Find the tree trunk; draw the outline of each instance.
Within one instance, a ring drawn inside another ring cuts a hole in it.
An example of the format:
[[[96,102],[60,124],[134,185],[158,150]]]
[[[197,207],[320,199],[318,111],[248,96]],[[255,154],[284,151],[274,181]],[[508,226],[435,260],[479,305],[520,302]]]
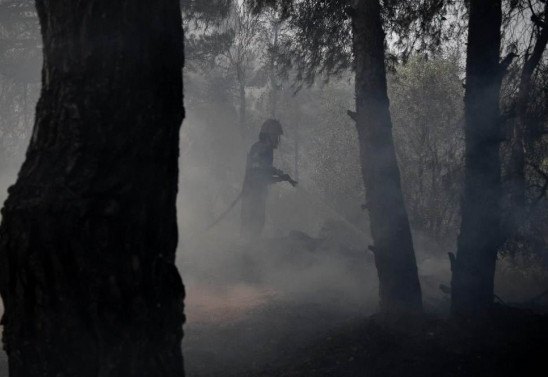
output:
[[[299,177],[300,149],[301,142],[300,141],[300,118],[299,116],[296,120],[294,127],[294,134],[295,132],[294,139],[294,176],[296,181],[299,181]]]
[[[501,165],[499,150],[502,134],[500,127],[499,98],[503,74],[500,63],[501,25],[502,13],[500,0],[487,1],[481,0],[470,0],[470,13],[466,72],[465,115],[465,183],[462,201],[462,221],[458,243],[457,258],[452,256],[452,310],[455,315],[474,315],[484,313],[492,306],[494,295],[494,278],[497,254],[503,239],[501,229]]]
[[[422,311],[422,298],[409,222],[402,194],[399,170],[394,147],[387,89],[384,49],[384,36],[378,0],[357,0],[352,15],[356,80],[356,112],[354,116],[359,138],[361,167],[367,194],[367,207],[369,211],[371,231],[374,242],[373,250],[379,278],[381,311],[390,314],[397,314]]]
[[[242,68],[237,67],[237,77],[239,92],[239,99],[240,103],[239,110],[239,114],[240,130],[242,139],[245,139],[247,132],[247,105],[246,90],[245,77]]]
[[[0,232],[0,292],[5,303],[4,337],[11,377],[55,376],[183,376],[181,348],[184,288],[174,263],[178,236],[175,203],[178,187],[179,127],[184,115],[182,96],[183,37],[179,0],[90,0],[85,2],[70,0],[36,0],[42,30],[44,59],[41,97],[37,106],[34,131],[24,164],[5,204]]]
[[[272,27],[274,35],[272,50],[270,53],[270,60],[269,64],[270,74],[270,116],[275,120],[277,116],[278,94],[277,71],[277,66],[276,64],[279,47],[278,45],[279,33],[279,29],[280,25],[277,20],[272,23]]]

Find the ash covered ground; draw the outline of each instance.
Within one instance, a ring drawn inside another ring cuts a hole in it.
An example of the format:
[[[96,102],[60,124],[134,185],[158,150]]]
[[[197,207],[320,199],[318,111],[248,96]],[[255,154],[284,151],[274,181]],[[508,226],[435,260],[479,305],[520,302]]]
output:
[[[290,232],[286,237],[273,237],[250,243],[213,233],[182,245],[178,264],[184,275],[187,291],[185,336],[183,344],[187,376],[361,376],[365,372],[373,376],[426,376],[511,375],[517,371],[527,371],[541,358],[539,354],[546,349],[547,322],[545,317],[503,307],[497,321],[489,321],[489,325],[461,325],[445,319],[449,306],[449,297],[438,285],[447,283],[449,273],[442,259],[420,254],[418,262],[428,315],[420,319],[411,318],[396,325],[385,326],[384,320],[371,315],[377,310],[378,292],[376,272],[372,255],[362,248],[363,240],[345,225],[332,221],[313,237],[301,232]],[[7,376],[7,359],[3,353],[0,359],[0,376]],[[517,293],[502,286],[502,291],[509,295]],[[539,301],[536,313],[543,313]]]

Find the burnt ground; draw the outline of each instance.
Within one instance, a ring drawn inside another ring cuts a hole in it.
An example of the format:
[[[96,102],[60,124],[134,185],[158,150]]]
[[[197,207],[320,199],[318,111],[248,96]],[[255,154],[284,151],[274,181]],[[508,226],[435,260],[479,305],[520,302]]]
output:
[[[278,241],[274,245],[261,245],[253,250],[253,261],[232,276],[243,275],[250,286],[268,285],[275,288],[281,294],[269,297],[267,301],[250,308],[238,317],[214,323],[201,323],[202,313],[187,323],[184,350],[187,375],[193,377],[377,377],[507,377],[548,376],[548,305],[516,309],[513,305],[498,305],[486,320],[458,321],[447,318],[449,296],[439,295],[439,284],[447,282],[447,276],[425,275],[428,260],[421,260],[421,279],[426,296],[425,303],[429,314],[418,318],[406,318],[391,322],[373,314],[371,300],[378,300],[376,289],[365,292],[375,279],[375,270],[362,251],[342,248],[302,244],[306,239]],[[337,259],[332,259],[334,249],[343,264],[340,274],[331,279],[327,272],[336,268]],[[304,288],[308,293],[295,295],[282,283],[287,281]],[[232,252],[229,259],[222,262],[225,270],[238,253]],[[323,266],[314,277],[307,276],[307,271],[312,271],[318,266]],[[214,285],[229,285],[235,282],[215,280]],[[218,273],[203,271],[203,275],[220,277]],[[284,271],[283,275],[272,275],[272,271]],[[194,302],[190,295],[188,302],[190,309]],[[326,252],[330,257],[324,258]]]
[[[261,244],[250,253],[228,246],[229,253],[213,244],[210,251],[204,248],[182,269],[196,274],[187,278],[188,296],[186,302],[189,321],[185,326],[183,349],[188,377],[351,377],[393,377],[523,377],[548,375],[548,314],[548,305],[518,309],[500,305],[488,319],[470,322],[449,320],[446,316],[448,300],[446,296],[433,297],[440,283],[446,282],[446,278],[430,274],[421,276],[424,290],[428,292],[428,311],[438,313],[390,322],[378,316],[370,316],[375,310],[370,301],[377,301],[374,266],[363,251],[337,246],[337,258],[332,255],[332,248],[310,245],[311,239],[276,241],[276,247]],[[7,361],[4,354],[0,352],[0,377],[7,377]],[[422,260],[420,270],[427,271],[428,260]]]
[[[317,340],[303,355],[302,361],[295,360],[276,370],[264,372],[261,376],[393,376],[407,377],[444,376],[450,377],[477,376],[545,376],[547,372],[546,354],[548,350],[548,318],[534,315],[504,310],[493,319],[474,323],[457,323],[446,320],[434,319],[422,319],[387,325],[378,319],[370,319],[343,327],[326,338]]]
[[[546,376],[548,369],[548,317],[525,311],[500,308],[490,320],[467,323],[460,323],[438,318],[423,318],[388,324],[380,318],[341,318],[315,305],[306,307],[271,305],[262,308],[239,321],[213,325],[187,325],[184,346],[187,376],[192,377],[252,377],[313,377],[378,376],[397,377],[469,377],[482,376],[513,377]],[[0,376],[7,376],[7,361],[3,352],[0,356]]]
[[[336,319],[328,321],[329,315],[315,307],[286,308],[279,306],[262,309],[242,322],[219,326],[215,329],[192,329],[187,333],[186,344],[194,343],[185,349],[188,376],[280,377],[351,376],[437,377],[496,376],[546,376],[548,371],[548,316],[500,306],[488,320],[469,322],[458,322],[446,319],[427,317],[388,322],[378,317]],[[206,352],[197,348],[201,342],[210,344],[216,344]]]

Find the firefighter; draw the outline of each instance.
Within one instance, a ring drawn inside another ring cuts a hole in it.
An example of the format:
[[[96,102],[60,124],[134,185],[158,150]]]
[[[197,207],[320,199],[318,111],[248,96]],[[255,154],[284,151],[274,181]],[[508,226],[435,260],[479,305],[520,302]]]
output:
[[[278,182],[288,182],[294,186],[298,183],[291,178],[291,177],[273,166],[273,156],[274,150],[279,146],[280,138],[283,134],[281,124],[276,119],[269,119],[263,123],[259,135],[259,139],[251,148],[247,156],[246,170],[242,193],[241,234],[245,239],[253,239],[259,237],[263,229],[265,222],[265,217],[266,203],[269,185]]]

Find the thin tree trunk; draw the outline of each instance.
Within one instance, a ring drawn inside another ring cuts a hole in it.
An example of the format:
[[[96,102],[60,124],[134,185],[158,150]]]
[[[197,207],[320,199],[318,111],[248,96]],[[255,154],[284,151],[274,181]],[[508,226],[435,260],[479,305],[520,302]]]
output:
[[[294,172],[295,180],[299,182],[299,178],[300,148],[300,116],[298,116],[295,123],[294,130],[295,135],[293,136],[295,137],[294,142]]]
[[[247,131],[247,106],[246,89],[244,75],[241,68],[237,66],[237,76],[239,92],[239,96],[240,106],[239,105],[240,130],[242,138],[245,138]]]
[[[183,59],[183,40],[179,0],[87,0],[37,0],[36,4],[42,29],[44,56],[41,97],[37,106],[34,131],[25,162],[5,204],[0,232],[0,292],[5,303],[4,337],[11,377],[87,376],[182,376],[184,372],[181,350],[184,287],[174,263],[177,242],[176,201],[178,178],[178,132],[183,117],[181,68]]]
[[[502,12],[500,0],[487,1],[481,0],[470,0],[468,41],[465,104],[465,183],[462,201],[462,221],[458,242],[457,257],[452,256],[452,310],[455,315],[472,315],[484,313],[492,306],[494,297],[494,278],[497,254],[502,242],[500,201],[501,203],[501,163],[499,153],[499,148],[502,137],[500,126],[499,100],[501,83],[503,75],[500,63],[501,27]]]
[[[526,219],[527,213],[527,206],[526,191],[527,187],[526,176],[526,149],[531,140],[530,122],[528,118],[528,109],[532,87],[532,77],[542,58],[544,52],[548,43],[548,26],[542,25],[534,45],[532,53],[526,56],[525,62],[521,74],[518,96],[516,107],[516,118],[514,124],[511,145],[509,176],[508,174],[509,186],[510,213],[511,217],[508,232],[508,236],[519,234],[519,229]],[[548,20],[548,2],[547,2],[543,13],[544,20]]]
[[[399,170],[394,147],[387,89],[384,49],[385,49],[379,0],[357,0],[352,15],[356,77],[356,114],[352,114],[355,120],[359,138],[361,167],[367,194],[367,207],[369,211],[371,231],[374,242],[373,250],[379,278],[380,288],[381,312],[396,314],[411,312],[420,312],[422,308],[422,299],[409,221],[403,199]]]
[[[270,116],[275,119],[277,115],[278,93],[277,72],[277,68],[276,63],[278,51],[279,27],[280,27],[278,22],[274,20],[272,27],[273,27],[274,37],[271,54],[270,55]]]

